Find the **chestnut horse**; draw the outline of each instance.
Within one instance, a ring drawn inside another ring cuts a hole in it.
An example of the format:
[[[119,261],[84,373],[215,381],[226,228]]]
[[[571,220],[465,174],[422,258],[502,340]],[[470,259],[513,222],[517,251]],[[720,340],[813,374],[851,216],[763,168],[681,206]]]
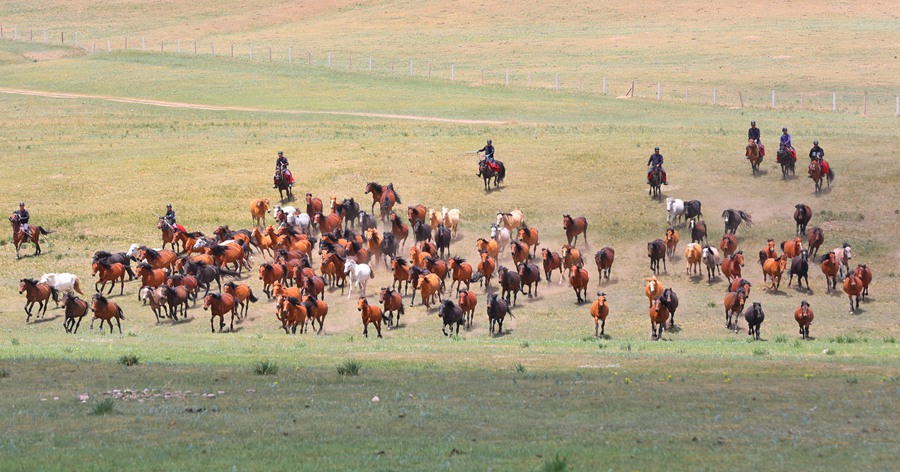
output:
[[[811,179],[813,179],[815,186],[815,193],[821,192],[823,180],[827,182],[828,189],[830,188],[830,184],[834,179],[834,173],[833,169],[829,169],[829,173],[827,175],[823,175],[823,170],[818,160],[813,160],[808,167],[808,174]]]
[[[72,333],[76,334],[82,320],[89,308],[88,303],[70,292],[66,292],[63,298],[63,306],[65,310],[65,314],[64,327],[67,333]]]
[[[663,330],[665,329],[666,322],[669,317],[669,313],[666,307],[661,303],[659,299],[652,301],[649,310],[649,314],[651,322],[651,340],[657,340],[661,339]]]
[[[397,316],[396,322],[396,326],[399,326],[401,315],[405,315],[405,311],[401,295],[391,287],[382,287],[380,293],[379,302],[382,304],[384,316],[389,327],[395,326],[393,314],[396,312]]]
[[[426,219],[427,213],[427,208],[421,204],[416,205],[410,205],[407,212],[409,221],[411,225],[415,226],[416,222],[420,221],[427,224],[428,223]],[[435,217],[436,220],[436,214]]]
[[[557,252],[553,252],[546,248],[542,248],[542,253],[543,269],[545,273],[546,281],[550,283],[551,274],[554,270],[558,270],[560,274],[560,279],[559,284],[562,284],[563,275],[562,270],[562,259]]]
[[[321,199],[317,197],[313,197],[312,193],[307,193],[305,197],[306,203],[306,213],[311,216],[323,212],[323,204]]]
[[[250,207],[251,216],[253,221],[253,225],[261,228],[261,227],[265,226],[265,222],[266,214],[269,208],[270,204],[269,200],[266,198],[261,199],[256,199],[251,202]]]
[[[569,282],[576,294],[577,300],[577,304],[580,304],[586,301],[586,293],[589,282],[589,273],[580,265],[570,267]]]
[[[520,241],[514,241],[510,243],[510,251],[511,257],[515,265],[517,265],[526,261],[527,261],[530,256],[530,250],[529,246],[525,243]]]
[[[724,301],[726,320],[726,328],[731,329],[736,333],[739,331],[738,322],[738,317],[742,313],[746,299],[746,296],[743,289],[738,289],[737,291],[728,293],[725,298]]]
[[[486,291],[496,268],[496,260],[489,255],[486,251],[479,251],[481,260],[478,264],[477,269],[481,276],[480,287],[482,281]]]
[[[393,205],[402,203],[399,194],[394,190],[392,182],[383,191],[380,201],[381,221],[382,221],[393,212]]]
[[[795,310],[794,317],[798,324],[802,340],[809,340],[809,328],[811,323],[814,319],[814,313],[809,304],[806,300],[802,300],[799,308]]]
[[[224,292],[223,294],[208,294],[204,299],[203,309],[211,312],[210,323],[212,333],[215,333],[214,323],[212,322],[217,315],[220,319],[220,326],[219,333],[223,332],[225,323],[224,316],[230,312],[231,316],[230,331],[234,332],[234,320],[236,316],[237,305],[233,296]]]
[[[563,215],[563,229],[565,230],[568,243],[567,244],[572,246],[577,245],[577,239],[579,234],[583,235],[583,242],[587,245],[586,231],[588,226],[588,223],[586,218],[582,216],[573,219],[569,214]]]
[[[114,332],[111,320],[115,317],[120,334],[122,334],[121,325],[120,321],[125,319],[122,309],[114,302],[108,301],[102,294],[98,293],[92,296],[91,308],[93,312],[93,317],[91,321],[90,329],[93,330],[93,324],[96,319],[101,319],[99,327],[102,331],[104,322],[108,323],[110,328],[110,333]]]
[[[457,290],[461,290],[461,284],[466,282],[467,290],[469,290],[473,273],[473,269],[471,265],[466,262],[462,257],[454,257],[450,259],[449,266],[451,273],[451,290],[453,282],[457,282]]]
[[[595,260],[598,270],[598,285],[601,284],[604,277],[609,281],[612,267],[615,257],[615,252],[613,248],[608,247],[604,247],[595,254]]]
[[[786,267],[786,257],[782,255],[776,258],[768,258],[763,264],[764,286],[764,290],[768,290],[767,279],[772,278],[772,284],[771,288],[777,293],[780,286],[782,275]]]
[[[826,279],[826,290],[829,294],[832,288],[836,289],[837,277],[839,270],[839,265],[833,252],[830,252],[822,257],[821,266],[821,270]]]
[[[689,276],[700,275],[701,273],[700,265],[703,251],[699,243],[690,243],[685,247],[686,273]]]
[[[41,235],[47,235],[55,232],[36,225],[29,225],[29,233],[26,234],[21,231],[21,223],[19,223],[19,217],[16,213],[9,217],[12,226],[13,238],[16,253],[16,260],[20,259],[20,247],[29,241],[35,245],[34,257],[42,253],[39,240]]]
[[[466,318],[466,328],[471,328],[473,321],[475,309],[477,305],[477,297],[475,293],[466,289],[459,290],[458,299],[458,303],[463,312],[463,313]]]
[[[57,299],[57,290],[45,283],[40,283],[33,279],[26,278],[20,279],[19,294],[26,293],[26,302],[24,309],[27,315],[26,324],[32,316],[32,309],[35,303],[38,303],[38,309],[35,315],[36,319],[39,313],[43,319],[46,312],[47,307],[51,298]]]
[[[157,229],[161,230],[162,243],[162,248],[165,249],[167,243],[170,245],[173,251],[180,252],[175,239],[176,231],[165,221],[164,217],[158,217]]]
[[[664,287],[655,276],[651,276],[646,279],[646,284],[644,288],[644,292],[648,299],[651,306],[652,306],[653,301],[660,297],[664,291]]]
[[[862,296],[864,301],[866,296],[868,296],[868,288],[873,278],[872,270],[868,268],[867,264],[859,264],[855,270],[855,274],[859,277],[862,282],[863,286]]]
[[[136,259],[139,261],[145,261],[151,265],[155,269],[160,269],[169,268],[170,270],[174,270],[174,263],[178,259],[178,255],[175,252],[166,250],[156,250],[145,246],[141,246],[138,251]]]
[[[609,308],[607,302],[605,293],[597,292],[597,298],[593,302],[590,309],[590,313],[595,323],[595,337],[605,336],[605,322],[609,312]]]
[[[390,212],[389,217],[391,224],[391,232],[400,248],[402,250],[408,238],[409,232],[409,228],[394,212]]]
[[[532,257],[536,257],[537,246],[539,243],[539,231],[535,228],[528,227],[528,226],[523,224],[523,225],[518,231],[518,235],[520,240],[532,248]]]
[[[366,338],[368,337],[368,325],[373,324],[377,331],[377,337],[382,339],[381,326],[383,316],[381,310],[378,306],[369,304],[365,296],[360,296],[358,300],[358,310],[361,314],[361,318],[364,325],[364,329],[363,333]]]
[[[738,279],[742,277],[741,269],[744,265],[745,261],[744,260],[743,251],[738,251],[722,260],[721,267],[722,273],[730,283],[733,279]]]
[[[719,246],[722,251],[723,256],[727,257],[731,255],[736,251],[738,246],[738,242],[734,234],[725,234],[722,238]]]
[[[849,272],[843,280],[843,291],[847,294],[850,301],[850,313],[855,314],[853,297],[856,297],[855,304],[855,309],[859,309],[860,296],[863,291],[863,284],[861,279],[857,276],[855,272]]]
[[[226,283],[223,287],[223,293],[231,295],[234,297],[238,304],[238,312],[239,318],[247,318],[250,303],[256,303],[258,300],[253,293],[252,288],[246,284],[239,284],[233,281]]]
[[[488,256],[495,260],[497,260],[499,253],[499,246],[496,240],[492,239],[488,240],[484,238],[479,238],[476,242],[476,247],[479,251],[483,251],[487,252]]]
[[[391,264],[393,279],[392,288],[399,290],[402,285],[405,293],[403,295],[408,294],[409,282],[409,267],[407,261],[404,259],[399,257],[395,257],[391,259]]]
[[[120,295],[124,295],[124,286],[125,270],[123,265],[119,263],[114,263],[110,264],[103,261],[97,261],[92,264],[92,276],[99,274],[98,280],[95,284],[95,292],[102,292],[105,287],[107,282],[112,282],[109,290],[107,294],[111,293],[115,285],[117,279],[119,279],[120,285]],[[100,284],[102,281],[102,287]]]
[[[802,240],[800,237],[796,237],[791,240],[783,241],[780,246],[783,252],[785,257],[791,259],[796,256],[800,254],[803,249]]]
[[[674,257],[678,242],[679,242],[679,236],[677,231],[673,227],[669,227],[666,231],[664,238],[664,241],[666,245],[666,253],[669,259],[673,259]]]
[[[746,149],[745,155],[749,160],[751,164],[752,173],[754,176],[758,175],[760,163],[762,162],[762,154],[758,144],[756,143],[755,139],[749,139]]]
[[[300,334],[306,333],[309,314],[306,305],[302,304],[296,297],[283,297],[278,304],[276,308],[276,317],[282,321],[282,326],[286,334],[296,334],[298,324],[300,327]]]
[[[816,257],[820,246],[824,243],[825,239],[825,235],[823,229],[819,227],[813,227],[807,231],[807,240],[808,248],[810,252],[810,256]]]
[[[422,304],[428,309],[431,307],[433,298],[437,297],[440,302],[442,299],[442,281],[437,275],[419,267],[412,267],[410,271],[410,279],[413,285],[414,290],[419,289]],[[410,305],[413,306],[415,299],[415,291],[412,295]]]
[[[694,219],[696,220],[690,220],[690,226],[691,232],[692,242],[699,243],[705,243],[707,239],[707,229],[706,225],[704,221]]]

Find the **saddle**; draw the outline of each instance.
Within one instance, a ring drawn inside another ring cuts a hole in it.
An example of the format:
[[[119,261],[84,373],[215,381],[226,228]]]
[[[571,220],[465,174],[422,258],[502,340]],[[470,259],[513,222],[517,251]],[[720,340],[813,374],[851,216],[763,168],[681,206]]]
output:
[[[294,177],[289,169],[285,169],[281,172],[276,174],[276,184],[281,182],[285,182],[289,184],[294,184]]]
[[[493,171],[495,173],[499,173],[500,169],[499,165],[495,162],[491,162],[486,160],[481,160],[482,164]]]
[[[187,233],[186,229],[181,225],[179,224],[172,225],[176,231],[184,233]]]

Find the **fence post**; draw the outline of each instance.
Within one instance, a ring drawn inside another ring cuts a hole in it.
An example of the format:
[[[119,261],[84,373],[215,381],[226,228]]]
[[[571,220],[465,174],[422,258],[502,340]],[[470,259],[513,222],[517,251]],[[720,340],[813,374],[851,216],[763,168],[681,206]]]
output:
[[[61,37],[61,44],[64,44],[64,32],[61,31],[60,33]]]
[[[484,85],[484,71],[485,70],[481,69],[481,85]]]
[[[124,49],[127,50],[128,48],[128,44],[127,35],[124,39],[124,46],[125,44]]]
[[[602,94],[605,95],[606,95],[607,91],[607,78],[605,77],[603,77],[602,82]]]
[[[837,111],[836,106],[836,93],[833,93],[832,96],[832,111],[835,112]]]
[[[268,48],[269,56],[269,60],[271,63],[272,59],[272,52],[271,48]]]
[[[557,89],[558,91],[559,85],[558,72],[556,72],[555,75],[555,89]]]
[[[717,88],[714,87],[713,92],[713,105],[717,105]]]
[[[742,93],[743,92],[739,91],[739,96],[741,107],[742,109],[744,106],[744,102],[742,97]]]
[[[451,64],[451,81],[454,81],[455,79],[455,64]]]
[[[509,86],[509,70],[507,67],[505,74],[505,84],[508,89]]]
[[[15,40],[19,39],[17,37],[17,25],[14,25],[14,35],[13,39]],[[76,47],[77,45],[77,31],[76,33]]]
[[[373,58],[370,54],[368,62],[368,71],[370,72],[372,71],[373,59]]]
[[[661,99],[661,84],[662,83],[658,82],[657,87],[657,101],[660,101]]]
[[[30,29],[30,42],[33,42],[33,29]]]
[[[75,47],[78,47],[79,45],[79,34],[76,30],[75,35]]]
[[[195,39],[193,43],[194,45],[194,53],[196,56],[197,52],[197,42]]]
[[[776,107],[776,101],[775,90],[772,90],[771,95],[771,107],[774,108]]]
[[[288,53],[289,64],[292,64],[292,47],[290,47],[289,46]]]

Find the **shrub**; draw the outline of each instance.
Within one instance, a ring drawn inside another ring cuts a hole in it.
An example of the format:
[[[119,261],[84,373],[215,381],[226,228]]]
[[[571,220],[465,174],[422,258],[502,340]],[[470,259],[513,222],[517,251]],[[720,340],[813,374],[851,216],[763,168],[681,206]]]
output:
[[[761,348],[757,348],[753,350],[753,355],[758,356],[763,356],[768,355],[768,351],[765,349]]]
[[[276,375],[278,372],[278,365],[273,361],[265,360],[263,361],[259,361],[252,364],[252,371],[257,375]]]
[[[140,357],[132,354],[124,355],[118,358],[118,363],[125,366],[132,366],[140,364]]]
[[[352,359],[344,361],[341,365],[337,367],[337,373],[342,376],[358,376],[362,365],[357,361]]]
[[[520,363],[518,363],[515,368],[516,372],[521,373],[527,372],[525,366]]]
[[[9,369],[3,368],[1,369],[0,370],[0,378],[6,378],[10,377],[11,373]]]
[[[91,408],[90,414],[94,416],[98,416],[103,415],[110,414],[114,412],[114,403],[111,398],[107,398],[93,404]]]
[[[784,335],[777,335],[774,337],[774,341],[777,343],[786,343],[787,341],[787,337]]]
[[[563,472],[568,470],[567,462],[565,458],[560,458],[558,454],[554,458],[545,460],[542,469],[543,472]]]
[[[853,376],[846,378],[846,383],[852,385],[858,384],[858,378],[854,376]]]

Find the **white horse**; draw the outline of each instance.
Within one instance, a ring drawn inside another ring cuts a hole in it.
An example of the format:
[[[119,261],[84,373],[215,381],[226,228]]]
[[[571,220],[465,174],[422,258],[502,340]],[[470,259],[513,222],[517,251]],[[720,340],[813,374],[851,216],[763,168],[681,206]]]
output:
[[[511,239],[510,231],[505,227],[500,227],[496,224],[491,224],[491,238],[496,240],[499,248],[498,257],[505,253],[506,248],[510,245]]]
[[[349,276],[350,282],[350,287],[347,298],[350,299],[354,286],[358,285],[360,288],[361,296],[365,296],[367,283],[369,279],[374,278],[371,268],[368,264],[359,264],[351,258],[349,258],[345,261],[344,270],[344,274]]]
[[[677,224],[679,216],[684,223],[685,211],[684,201],[680,199],[676,199],[672,197],[666,197],[667,220],[667,224]]]
[[[712,280],[715,278],[717,269],[721,275],[720,259],[716,248],[709,246],[703,247],[701,261],[706,265],[708,274],[708,283],[712,283]]]
[[[456,209],[449,209],[443,206],[442,211],[442,219],[444,226],[451,229],[454,237],[458,237],[458,226],[460,222],[461,218],[461,214],[460,210]]]
[[[836,261],[839,265],[840,275],[843,279],[846,268],[846,273],[850,273],[849,261],[852,257],[852,249],[850,245],[845,242],[842,247],[836,248],[832,251],[834,253]]]
[[[45,283],[52,287],[59,292],[72,291],[76,292],[79,294],[84,295],[80,287],[80,280],[76,275],[69,273],[45,273],[40,278],[39,283]]]
[[[130,258],[135,259],[142,245],[135,243],[130,245],[130,249],[126,252],[126,256]]]
[[[308,214],[299,212],[294,206],[276,206],[273,210],[273,218],[276,218],[279,211],[285,212],[285,223],[290,226],[296,226],[300,227],[303,233],[309,235],[310,233],[311,218]]]

